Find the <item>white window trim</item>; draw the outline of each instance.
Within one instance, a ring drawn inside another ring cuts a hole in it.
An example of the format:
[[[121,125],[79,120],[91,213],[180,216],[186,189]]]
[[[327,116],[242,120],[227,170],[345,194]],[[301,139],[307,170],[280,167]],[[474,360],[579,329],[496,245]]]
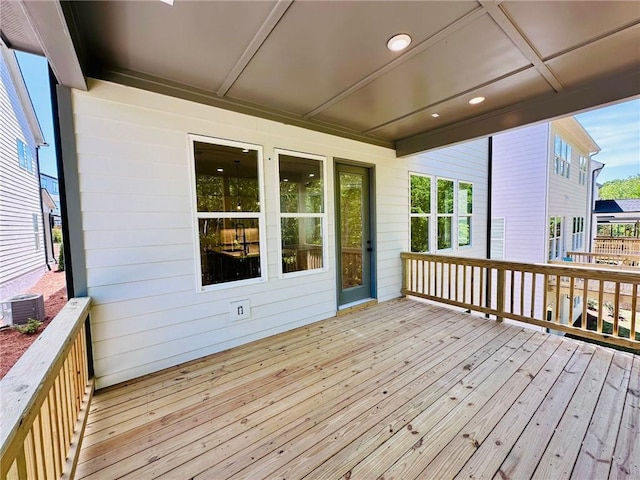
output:
[[[456,211],[456,247],[459,249],[468,249],[473,247],[473,242],[474,238],[473,233],[474,220],[475,202],[475,186],[473,182],[469,181],[462,180],[458,180],[455,185],[456,203],[455,201],[454,211]],[[471,190],[472,196],[471,200],[472,204],[472,210],[471,214],[460,214],[458,210],[458,198],[459,186],[460,182],[471,186]],[[459,244],[459,218],[470,218],[469,243],[470,244],[461,246]]]
[[[327,212],[328,208],[328,178],[327,173],[328,166],[327,157],[320,155],[301,152],[279,148],[274,148],[274,157],[276,160],[275,177],[277,212],[277,223],[278,267],[279,278],[288,278],[318,274],[329,270],[328,245],[328,216]],[[296,156],[302,158],[320,161],[322,165],[323,185],[323,212],[319,214],[317,213],[281,213],[280,185],[280,155]],[[284,273],[282,268],[282,218],[321,218],[323,246],[322,244],[323,268]]]
[[[411,252],[411,240],[412,236],[411,227],[411,218],[428,218],[428,247],[426,252],[414,252],[417,253],[429,253],[433,251],[433,204],[434,194],[433,196],[434,188],[434,177],[430,175],[418,172],[413,172],[409,171],[409,221],[408,252]],[[412,213],[411,194],[411,177],[414,176],[422,177],[430,179],[430,202],[429,206],[430,210],[430,214],[424,214]]]
[[[187,140],[190,162],[189,172],[192,213],[192,224],[196,285],[196,292],[202,293],[232,288],[264,282],[268,280],[267,270],[268,266],[267,259],[266,231],[265,210],[265,192],[263,154],[263,146],[255,144],[193,134],[187,134]],[[213,144],[253,150],[257,152],[258,181],[260,194],[260,212],[204,212],[198,213],[197,206],[197,198],[195,164],[195,152],[194,145],[196,141]],[[260,268],[261,276],[254,278],[202,286],[202,261],[200,251],[199,227],[198,220],[207,218],[245,218],[258,219],[260,250]]]

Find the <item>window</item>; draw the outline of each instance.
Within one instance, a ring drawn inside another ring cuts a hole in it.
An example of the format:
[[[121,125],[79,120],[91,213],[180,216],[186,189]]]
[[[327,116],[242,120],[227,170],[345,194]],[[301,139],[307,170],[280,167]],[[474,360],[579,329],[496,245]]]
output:
[[[579,160],[579,182],[582,186],[586,184],[587,174],[587,157],[580,155]]]
[[[252,279],[263,278],[264,266],[263,246],[260,239],[264,218],[262,210],[262,175],[261,166],[262,152],[260,147],[223,140],[190,135],[194,167],[194,209],[198,226],[198,253],[201,289],[207,286]]]
[[[584,240],[584,217],[573,217],[572,238],[572,247],[573,251],[582,249]]]
[[[323,269],[326,264],[324,249],[325,227],[326,223],[324,189],[324,157],[276,150],[278,163],[280,198],[281,270],[283,274],[297,272]]]
[[[458,247],[471,246],[471,236],[473,201],[473,186],[471,183],[463,182],[458,182]]]
[[[555,135],[554,142],[554,173],[569,178],[570,176],[570,169],[572,150],[570,145],[557,135]]]
[[[557,259],[562,257],[562,217],[550,217],[549,226],[549,260]]]
[[[33,156],[30,151],[29,147],[20,139],[16,139],[18,158],[18,160],[20,167],[30,172],[34,171],[33,170]]]
[[[415,174],[410,174],[410,224],[411,252],[429,252],[429,235],[431,212],[431,177]]]
[[[454,180],[438,179],[437,182],[437,248],[440,250],[453,248],[452,238],[453,234],[454,195]]]

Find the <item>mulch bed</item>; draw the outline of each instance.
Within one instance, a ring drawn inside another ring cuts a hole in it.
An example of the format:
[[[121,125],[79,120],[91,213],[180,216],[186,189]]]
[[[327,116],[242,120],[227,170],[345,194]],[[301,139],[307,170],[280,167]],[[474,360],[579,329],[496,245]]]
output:
[[[67,302],[66,281],[64,272],[54,271],[53,270],[46,273],[37,284],[26,293],[42,293],[44,297],[45,307],[45,319],[42,325],[37,332],[31,335],[23,334],[11,328],[5,328],[0,331],[0,379],[3,378],[10,369],[58,313]]]

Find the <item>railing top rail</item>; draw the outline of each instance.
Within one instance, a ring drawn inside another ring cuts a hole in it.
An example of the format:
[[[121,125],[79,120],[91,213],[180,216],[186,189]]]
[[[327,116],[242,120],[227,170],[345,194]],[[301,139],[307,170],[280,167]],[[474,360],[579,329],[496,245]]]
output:
[[[40,404],[43,397],[47,395],[50,387],[49,383],[55,381],[53,374],[72,346],[74,338],[88,315],[91,298],[87,297],[70,299],[63,308],[31,346],[22,356],[0,382],[0,416],[1,420],[0,437],[0,452],[4,455],[16,432],[27,415],[32,411],[34,406]]]
[[[614,259],[619,259],[623,260],[630,259],[636,259],[640,258],[640,253],[627,253],[623,254],[619,253],[613,253],[591,252],[568,251],[566,255],[587,256],[604,257]]]
[[[460,257],[422,253],[401,252],[401,258],[405,259],[428,260],[463,265],[491,268],[495,268],[501,270],[513,270],[534,273],[556,275],[574,277],[590,278],[606,281],[616,281],[624,283],[640,283],[640,275],[636,272],[608,270],[590,266],[568,266],[572,264],[567,261],[567,266],[551,264],[530,264],[530,263]]]
[[[550,264],[557,265],[569,266],[582,267],[589,269],[603,270],[618,271],[626,271],[640,273],[640,267],[624,265],[595,264],[593,263],[569,262],[559,260],[554,260],[549,262]]]

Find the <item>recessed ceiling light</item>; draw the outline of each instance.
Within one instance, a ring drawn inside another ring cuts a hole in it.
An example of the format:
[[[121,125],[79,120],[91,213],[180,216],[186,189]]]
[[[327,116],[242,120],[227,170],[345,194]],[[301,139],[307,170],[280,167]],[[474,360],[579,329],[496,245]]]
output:
[[[438,118],[440,115],[438,113],[434,113],[430,115],[434,118]]]
[[[481,103],[485,100],[485,97],[479,96],[480,97],[475,97],[470,100],[469,99],[469,104],[473,104],[473,105]]]
[[[217,168],[217,172],[222,172],[225,170],[222,168]]]
[[[241,151],[244,153],[248,153],[249,151],[249,149],[246,149],[246,148]]]
[[[311,177],[315,177],[315,174],[311,173],[309,175],[310,179]]]
[[[397,34],[389,39],[387,43],[387,48],[392,51],[400,51],[408,47],[411,42],[411,37],[407,34]]]
[[[283,181],[284,182],[288,182],[289,181],[288,178],[284,178]]]

